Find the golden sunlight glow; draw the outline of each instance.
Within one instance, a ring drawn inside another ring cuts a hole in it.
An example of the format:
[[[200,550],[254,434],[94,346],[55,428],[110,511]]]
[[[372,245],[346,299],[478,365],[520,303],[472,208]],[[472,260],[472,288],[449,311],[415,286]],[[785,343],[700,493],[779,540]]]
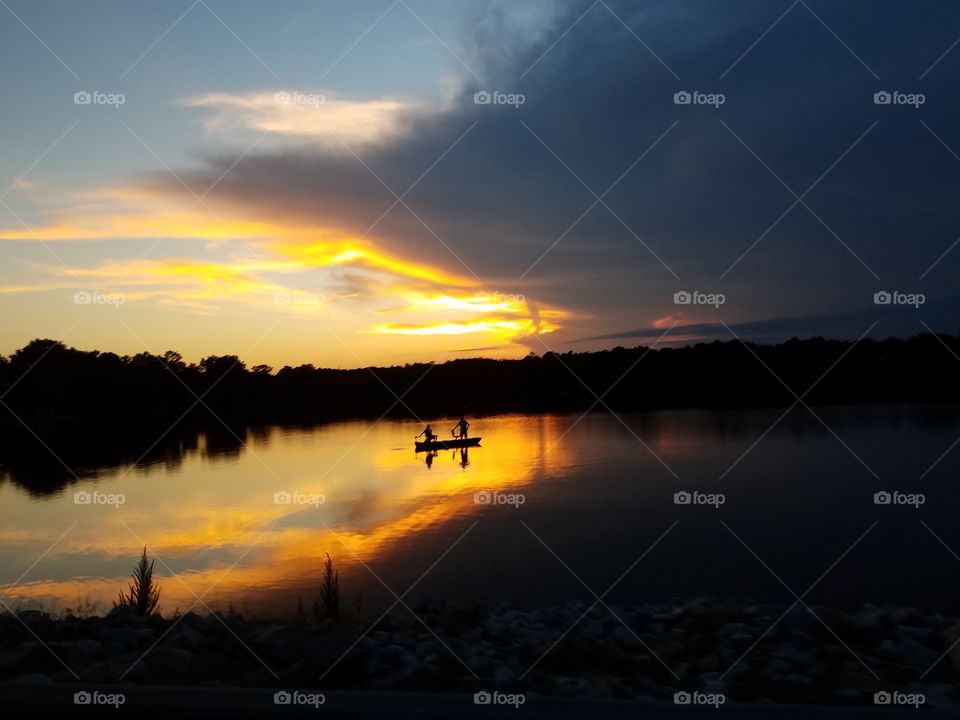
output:
[[[195,453],[187,455],[181,468],[152,467],[148,483],[143,477],[126,477],[123,470],[105,473],[100,487],[127,494],[122,516],[109,514],[82,524],[57,546],[56,552],[91,557],[117,570],[105,572],[69,564],[41,565],[30,581],[0,587],[12,602],[55,602],[59,607],[75,606],[82,598],[109,604],[127,578],[123,575],[139,551],[140,539],[169,565],[184,567],[173,580],[159,562],[156,567],[163,589],[160,608],[166,613],[192,606],[200,594],[213,609],[226,602],[242,604],[251,588],[275,589],[281,602],[328,551],[342,568],[392,557],[398,542],[415,538],[482,511],[474,502],[475,491],[510,491],[549,474],[560,474],[575,461],[568,443],[560,443],[568,421],[558,418],[503,417],[488,427],[478,420],[485,446],[470,451],[470,465],[461,469],[458,454],[438,457],[431,470],[424,469],[423,455],[388,450],[407,429],[380,428],[368,434],[356,423],[325,429],[322,443],[315,434],[271,432],[231,463],[209,464]],[[38,526],[22,527],[20,505],[31,501],[8,486],[0,487],[0,543],[13,548],[36,542],[48,547],[61,533],[65,519],[76,515],[70,492],[44,505]],[[325,494],[326,503],[315,510],[273,503],[273,494],[282,489]],[[312,468],[330,466],[359,435],[362,450],[320,482]],[[278,485],[262,467],[276,467],[291,484]]]
[[[439,311],[453,318],[426,322],[382,323],[371,329],[375,333],[391,335],[426,336],[461,335],[485,333],[498,340],[510,340],[537,334],[545,334],[556,330],[560,327],[555,321],[567,316],[565,311],[550,308],[533,310],[523,295],[508,295],[501,293],[480,292],[470,295],[458,295],[451,293],[430,294],[411,291],[401,291],[400,295],[407,302],[406,311],[436,316]],[[462,319],[465,313],[468,319]]]
[[[504,312],[509,313],[527,313],[524,295],[506,295],[498,293],[481,293],[464,297],[456,297],[449,294],[431,295],[411,292],[403,295],[412,310],[458,310],[482,313]]]
[[[30,241],[174,239],[202,241],[200,257],[178,245],[178,256],[124,260],[110,259],[92,267],[44,265],[36,284],[10,287],[5,293],[63,290],[82,290],[122,294],[127,307],[142,301],[184,308],[193,315],[212,316],[228,307],[244,312],[251,310],[293,318],[317,317],[324,329],[335,327],[337,335],[358,334],[393,336],[403,348],[402,337],[436,338],[484,334],[491,346],[521,352],[524,337],[556,331],[567,312],[531,301],[522,294],[506,294],[483,288],[475,277],[381,249],[381,239],[355,236],[335,226],[326,227],[300,219],[251,217],[248,208],[199,204],[187,194],[141,187],[100,189],[79,194],[61,217],[45,225],[0,231],[0,239]],[[437,342],[431,347],[417,343],[419,353],[450,350]],[[89,287],[76,287],[79,280]]]
[[[474,285],[473,281],[447,273],[435,268],[404,261],[390,256],[375,250],[369,242],[343,240],[337,241],[312,242],[306,245],[283,244],[276,247],[279,251],[292,257],[297,257],[315,267],[356,263],[404,277],[440,284],[461,287]]]
[[[374,332],[385,334],[408,335],[416,336],[421,335],[458,335],[476,333],[489,333],[504,337],[511,337],[520,335],[541,334],[554,331],[555,327],[542,325],[538,330],[532,320],[522,321],[505,320],[501,321],[481,321],[442,323],[418,326],[412,325],[383,324],[373,327]]]
[[[271,237],[277,233],[277,226],[270,223],[244,220],[221,221],[207,211],[194,209],[177,213],[175,210],[132,214],[114,214],[110,212],[80,213],[63,222],[23,229],[0,230],[0,238],[7,240],[31,241],[36,240],[50,241],[149,238],[190,238],[210,240],[255,239]]]

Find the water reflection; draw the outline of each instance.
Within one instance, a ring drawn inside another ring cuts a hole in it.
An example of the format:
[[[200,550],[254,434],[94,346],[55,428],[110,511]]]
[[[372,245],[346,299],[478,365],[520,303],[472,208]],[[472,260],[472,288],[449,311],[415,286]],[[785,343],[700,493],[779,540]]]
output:
[[[200,434],[192,445],[182,445],[176,462],[161,461],[137,468],[127,465],[104,469],[58,492],[38,496],[21,490],[24,478],[0,488],[0,564],[5,582],[16,578],[25,559],[38,557],[66,530],[76,523],[25,582],[8,589],[11,601],[39,600],[69,607],[80,598],[109,604],[128,571],[135,549],[145,544],[160,557],[157,574],[178,576],[164,584],[162,610],[184,609],[209,590],[205,602],[241,602],[251,594],[311,584],[326,551],[345,562],[363,563],[387,555],[400,538],[413,536],[476,510],[472,494],[479,489],[501,489],[530,482],[565,464],[563,448],[549,448],[565,421],[555,418],[503,417],[487,422],[489,447],[474,449],[485,461],[471,464],[467,449],[428,453],[422,461],[409,444],[410,423],[346,423],[310,430],[276,428],[243,434],[244,444],[226,442],[223,436]],[[76,491],[108,493],[123,497],[120,506],[74,504]],[[322,505],[297,505],[297,497],[324,496]],[[277,493],[290,493],[294,504],[275,504]]]
[[[466,469],[469,464],[469,448],[463,448],[450,450],[450,459],[458,462],[461,468]],[[440,451],[436,450],[421,452],[424,463],[428,469],[432,468],[434,461],[438,456]]]
[[[932,552],[921,518],[957,548],[950,508],[958,496],[950,480],[960,468],[960,458],[948,453],[928,475],[922,473],[956,440],[958,415],[939,408],[818,408],[841,442],[806,411],[798,410],[774,425],[782,410],[668,412],[625,416],[505,416],[475,420],[470,434],[483,435],[483,446],[416,454],[409,438],[420,428],[411,422],[353,422],[301,429],[269,428],[223,433],[174,438],[142,468],[112,453],[106,467],[93,468],[71,484],[6,464],[0,486],[0,590],[8,603],[37,601],[64,607],[88,599],[109,607],[143,544],[159,555],[163,612],[207,605],[282,613],[316,593],[325,552],[336,558],[345,594],[390,600],[381,580],[400,593],[428,570],[416,593],[479,601],[554,602],[584,598],[584,589],[546,547],[595,589],[609,586],[675,520],[678,528],[616,587],[622,601],[714,594],[784,601],[783,590],[720,524],[726,522],[793,586],[811,582],[881,515],[870,499],[879,486],[865,466],[881,469],[884,486],[941,497],[909,515],[885,508],[882,522],[836,572],[819,584],[810,602],[952,603],[955,597],[942,597],[942,569],[932,557],[917,563],[916,551]],[[726,493],[727,501],[720,511],[674,506],[672,496],[679,489]],[[477,506],[475,492],[525,493],[523,508]],[[118,505],[73,503],[78,490],[124,497]]]

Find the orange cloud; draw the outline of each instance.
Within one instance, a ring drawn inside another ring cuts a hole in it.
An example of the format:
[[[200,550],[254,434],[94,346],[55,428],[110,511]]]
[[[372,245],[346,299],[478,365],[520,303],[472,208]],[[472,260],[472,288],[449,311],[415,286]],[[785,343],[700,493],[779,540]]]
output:
[[[92,267],[41,267],[42,272],[60,282],[38,277],[37,284],[21,284],[6,293],[77,289],[123,294],[125,302],[148,301],[183,307],[194,313],[213,314],[226,305],[243,306],[280,315],[317,316],[346,332],[401,336],[484,335],[499,346],[558,329],[565,312],[556,308],[543,308],[519,294],[504,294],[482,286],[478,279],[380,249],[382,239],[356,236],[334,226],[322,226],[309,220],[252,218],[248,209],[202,202],[188,196],[141,186],[124,189],[109,188],[78,195],[77,202],[52,223],[0,233],[0,238],[23,241],[103,240],[120,242],[136,239],[193,239],[207,242],[202,258],[182,256],[104,261]],[[371,327],[369,317],[374,314],[381,322]],[[338,305],[344,310],[332,319]],[[208,258],[217,249],[217,259]]]
[[[671,314],[654,320],[653,327],[657,329],[665,329],[672,326],[679,321],[679,316]]]

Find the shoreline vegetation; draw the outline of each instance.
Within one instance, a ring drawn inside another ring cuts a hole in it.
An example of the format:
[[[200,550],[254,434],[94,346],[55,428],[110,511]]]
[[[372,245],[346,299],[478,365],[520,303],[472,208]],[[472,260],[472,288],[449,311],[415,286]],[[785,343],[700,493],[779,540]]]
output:
[[[341,612],[339,575],[328,553],[318,593],[307,615],[300,597],[293,617],[243,616],[233,610],[164,615],[156,610],[161,587],[154,581],[146,547],[131,574],[130,587],[102,617],[89,603],[56,615],[33,608],[0,612],[0,684],[39,686],[72,683],[238,687],[319,687],[326,690],[474,693],[479,684],[528,696],[671,701],[678,692],[699,692],[733,702],[820,705],[873,705],[876,693],[903,692],[932,707],[960,709],[960,620],[907,607],[863,605],[858,611],[796,604],[789,607],[707,598],[626,605],[576,602],[544,607],[515,606],[511,604],[456,606],[435,600],[388,611],[368,623],[360,610]]]
[[[672,700],[675,691],[722,693],[728,702],[833,705],[874,705],[874,693],[888,691],[923,694],[925,706],[960,709],[960,650],[951,647],[960,636],[959,621],[905,607],[865,605],[854,613],[821,606],[784,608],[779,606],[701,598],[660,604],[611,605],[609,609],[574,602],[548,607],[481,606],[455,607],[435,600],[385,615],[372,626],[357,620],[316,619],[301,614],[291,620],[245,617],[232,611],[207,614],[141,615],[122,603],[103,616],[64,614],[57,616],[33,609],[0,613],[0,683],[39,686],[76,682],[100,684],[197,685],[220,687],[317,687],[321,689],[474,693],[479,686],[536,696]]]

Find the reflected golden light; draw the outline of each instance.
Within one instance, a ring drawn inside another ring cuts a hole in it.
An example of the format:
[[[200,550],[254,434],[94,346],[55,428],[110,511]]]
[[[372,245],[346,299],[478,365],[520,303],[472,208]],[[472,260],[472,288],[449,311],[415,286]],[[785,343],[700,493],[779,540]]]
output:
[[[469,467],[460,468],[458,453],[442,454],[428,471],[421,456],[385,449],[410,433],[404,424],[367,437],[359,450],[365,461],[321,482],[309,479],[311,468],[336,458],[343,443],[352,443],[364,428],[355,422],[320,434],[301,433],[289,438],[275,431],[233,462],[221,465],[190,455],[179,470],[157,469],[147,477],[128,477],[118,486],[123,470],[105,474],[101,488],[127,493],[128,506],[89,518],[61,542],[51,557],[99,557],[88,569],[75,563],[54,562],[52,571],[70,576],[43,577],[49,565],[39,564],[33,580],[1,589],[12,603],[39,600],[62,607],[74,606],[80,597],[99,601],[107,611],[134,560],[141,541],[163,561],[156,564],[157,579],[162,583],[161,610],[166,613],[191,607],[199,596],[214,588],[204,601],[214,608],[244,600],[252,590],[272,591],[286,603],[279,611],[293,611],[290,587],[319,566],[328,551],[340,567],[392,559],[397,543],[484,510],[473,503],[475,491],[513,491],[547,474],[560,475],[573,461],[564,443],[556,444],[568,421],[562,418],[504,418],[486,426],[481,419],[474,423],[484,436],[483,447],[471,449]],[[18,502],[27,502],[7,486],[0,488],[1,543],[9,547],[57,539],[64,517],[75,517],[70,493],[34,507],[30,531],[17,528]],[[328,501],[318,509],[275,505],[271,498],[279,488],[263,470],[262,462],[288,476],[289,468],[299,468],[297,491],[323,493]],[[359,516],[349,510],[367,492],[355,484],[373,477],[366,488],[375,494]],[[177,569],[177,578],[171,578],[166,566]],[[104,564],[124,570],[102,571]],[[36,527],[50,525],[50,534]],[[230,500],[224,504],[226,487]]]

